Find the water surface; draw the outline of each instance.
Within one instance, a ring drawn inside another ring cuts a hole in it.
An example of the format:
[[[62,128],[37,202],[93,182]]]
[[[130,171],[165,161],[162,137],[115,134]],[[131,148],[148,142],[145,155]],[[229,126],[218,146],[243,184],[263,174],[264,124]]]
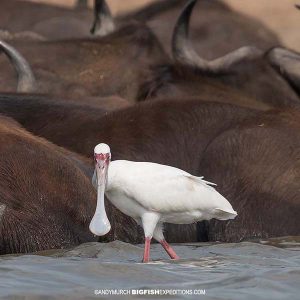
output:
[[[151,249],[152,262],[148,264],[140,263],[143,251],[142,245],[132,245],[117,241],[108,244],[92,243],[84,244],[71,250],[57,250],[40,252],[34,255],[6,256],[0,257],[0,299],[7,299],[178,299],[264,299],[269,300],[300,299],[300,237],[290,237],[289,238],[273,239],[256,242],[245,242],[233,244],[209,243],[203,243],[175,245],[174,249],[182,259],[175,261],[170,261],[161,246],[157,244],[152,244]],[[173,291],[174,295],[129,295],[125,296],[95,295],[95,290],[99,293],[114,290],[120,294],[123,289],[126,294],[138,290],[148,292],[152,290]]]

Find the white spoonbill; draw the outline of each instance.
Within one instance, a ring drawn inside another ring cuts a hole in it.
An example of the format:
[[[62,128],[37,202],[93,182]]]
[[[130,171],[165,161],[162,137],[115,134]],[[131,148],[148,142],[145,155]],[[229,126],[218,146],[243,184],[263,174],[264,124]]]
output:
[[[163,223],[188,224],[199,221],[215,218],[221,220],[234,219],[237,214],[233,209],[230,203],[210,185],[216,185],[202,179],[204,177],[196,177],[182,170],[173,167],[147,162],[137,162],[122,160],[111,161],[110,147],[106,144],[97,144],[94,150],[95,164],[95,170],[93,178],[93,184],[97,190],[97,206],[95,214],[90,224],[90,231],[96,235],[104,235],[109,232],[111,226],[107,217],[104,204],[104,192],[107,197],[120,211],[136,220],[136,222],[143,227],[145,236],[145,244],[143,262],[148,262],[150,254],[150,245],[152,237],[160,243],[172,259],[177,259],[179,258],[175,252],[164,238],[163,231]]]

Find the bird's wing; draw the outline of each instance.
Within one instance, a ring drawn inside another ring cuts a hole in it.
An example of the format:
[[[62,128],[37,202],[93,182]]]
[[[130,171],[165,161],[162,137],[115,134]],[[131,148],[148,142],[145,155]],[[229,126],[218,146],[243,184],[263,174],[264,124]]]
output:
[[[210,209],[217,200],[218,196],[224,198],[207,182],[198,177],[193,176],[179,169],[161,168],[143,168],[143,171],[132,172],[128,167],[126,172],[119,180],[119,185],[115,188],[120,188],[120,192],[124,193],[129,198],[133,200],[148,210],[164,212],[183,212],[200,209]]]
[[[198,177],[191,175],[183,175],[192,180],[194,180],[199,183],[202,184],[210,185],[213,186],[217,186],[217,184],[207,181],[202,178],[204,178],[203,176],[199,177]]]

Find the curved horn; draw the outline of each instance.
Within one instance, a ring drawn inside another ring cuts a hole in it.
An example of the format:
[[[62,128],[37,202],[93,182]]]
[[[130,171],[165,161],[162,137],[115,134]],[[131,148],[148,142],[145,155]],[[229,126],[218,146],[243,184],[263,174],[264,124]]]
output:
[[[91,33],[98,36],[105,36],[109,34],[115,30],[116,26],[110,10],[105,0],[95,0],[94,3],[94,21],[93,25],[91,29]]]
[[[190,65],[196,67],[204,72],[219,73],[227,72],[232,66],[244,60],[251,60],[262,56],[263,52],[257,48],[248,46],[240,48],[224,56],[211,61],[206,60],[202,58],[197,54],[188,38],[189,32],[189,25],[192,12],[197,0],[190,0],[184,8],[176,23],[172,39],[172,51],[174,60],[182,64]]]
[[[36,81],[30,66],[28,62],[26,60],[18,51],[8,44],[3,41],[0,40],[0,47],[3,51],[8,57],[13,65],[16,71],[18,76],[18,80],[17,91],[23,93],[28,93],[36,91],[36,85],[37,87]]]
[[[267,57],[270,63],[278,72],[280,74],[300,93],[300,54],[290,50],[283,48],[276,47],[272,49],[268,52]]]

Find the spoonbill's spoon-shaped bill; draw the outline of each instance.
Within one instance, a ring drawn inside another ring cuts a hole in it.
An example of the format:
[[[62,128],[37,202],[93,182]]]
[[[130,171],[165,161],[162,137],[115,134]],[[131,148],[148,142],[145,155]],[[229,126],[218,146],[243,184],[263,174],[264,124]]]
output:
[[[143,261],[148,262],[150,258],[150,244],[152,238],[156,239],[163,247],[172,259],[177,259],[179,258],[173,249],[166,241],[163,234],[163,223],[188,224],[204,220],[209,220],[213,218],[221,220],[234,219],[237,215],[228,201],[211,186],[216,185],[204,180],[203,177],[197,177],[177,168],[172,167],[149,162],[137,162],[122,160],[110,162],[111,157],[109,145],[104,144],[98,144],[95,149],[95,171],[93,179],[93,183],[98,192],[98,203],[96,213],[92,221],[90,228],[92,232],[96,234],[105,232],[111,227],[107,225],[108,220],[105,212],[104,201],[104,192],[113,205],[125,214],[135,219],[137,223],[143,227],[145,236],[145,244]]]
[[[108,145],[104,144],[100,144],[95,147],[94,151],[95,165],[95,170],[93,178],[93,183],[97,191],[97,205],[95,214],[90,224],[89,228],[92,233],[98,236],[102,236],[108,233],[111,229],[111,225],[107,217],[104,201],[104,196],[108,169],[110,161],[110,149]]]

